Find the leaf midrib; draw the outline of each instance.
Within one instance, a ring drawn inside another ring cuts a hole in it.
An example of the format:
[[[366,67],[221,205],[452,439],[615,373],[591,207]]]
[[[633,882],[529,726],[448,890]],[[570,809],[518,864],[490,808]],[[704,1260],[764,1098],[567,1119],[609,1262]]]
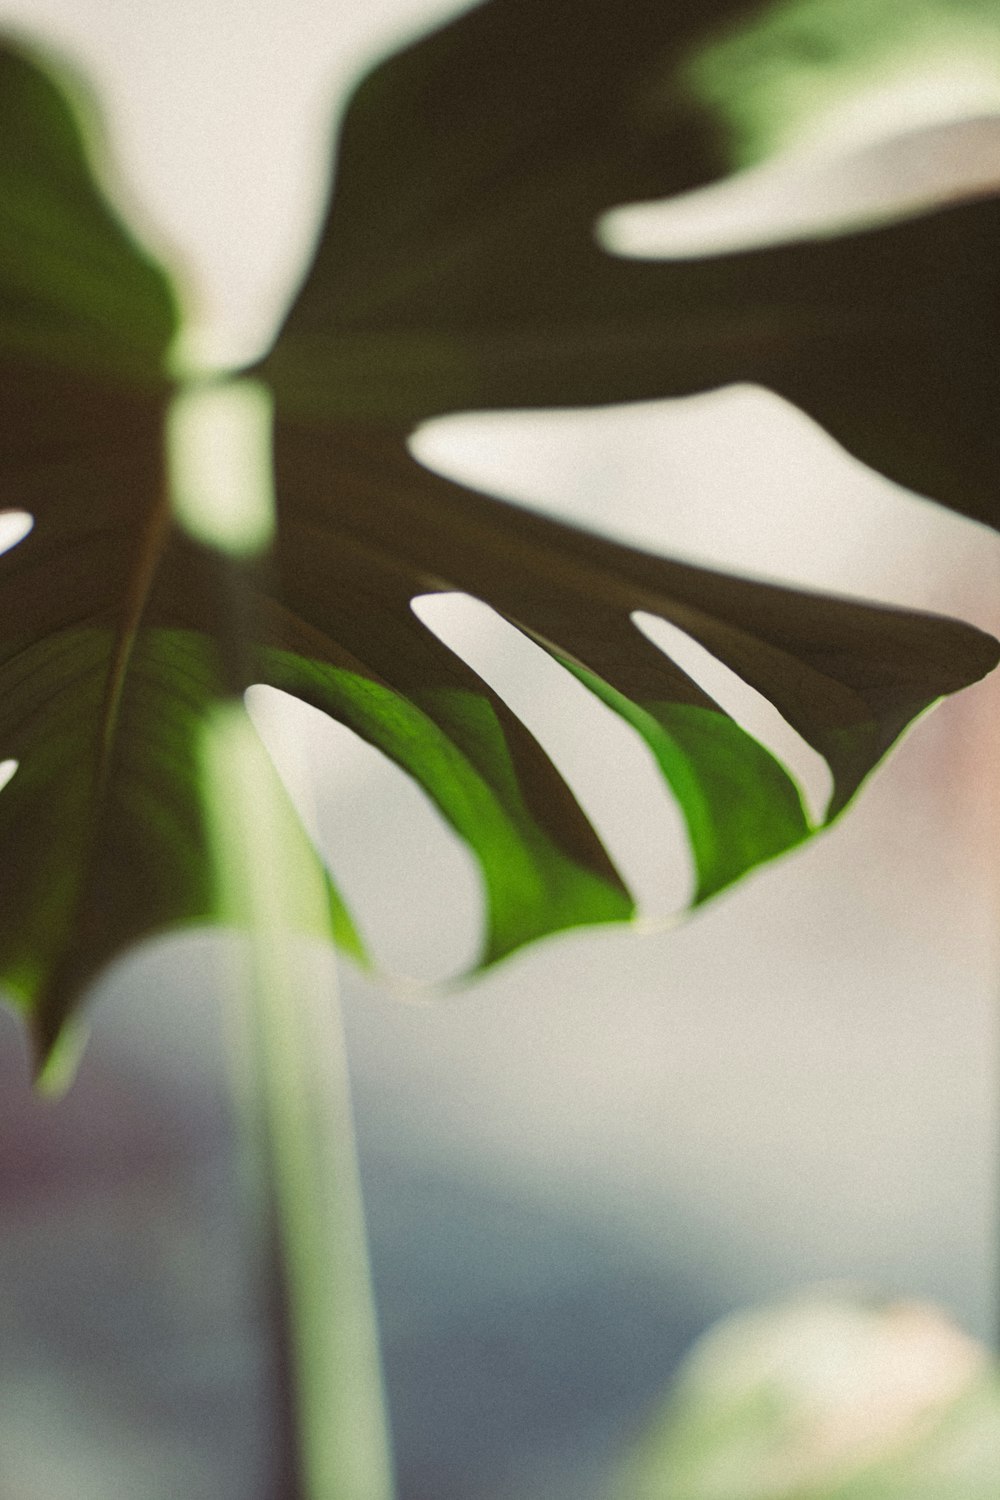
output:
[[[136,558],[130,573],[123,609],[108,669],[101,713],[100,739],[96,776],[95,818],[104,798],[120,719],[123,695],[134,650],[171,523],[171,507],[167,486],[164,482],[149,512]]]

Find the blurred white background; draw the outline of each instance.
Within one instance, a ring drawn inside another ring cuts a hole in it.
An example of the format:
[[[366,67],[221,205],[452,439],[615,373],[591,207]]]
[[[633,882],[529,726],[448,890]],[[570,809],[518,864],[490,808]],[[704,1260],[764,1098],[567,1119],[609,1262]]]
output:
[[[837,829],[679,928],[566,936],[519,956],[464,991],[431,1001],[342,976],[405,1500],[582,1499],[592,1471],[664,1381],[681,1346],[713,1313],[819,1278],[851,1279],[944,1302],[974,1331],[989,1333],[993,1307],[997,1065],[996,694],[986,683],[922,722]],[[210,939],[176,939],[123,961],[95,997],[93,1039],[76,1089],[57,1107],[30,1098],[14,1021],[5,1019],[0,1148],[0,1498],[128,1495],[245,1498],[261,1461],[264,1354],[239,1234]],[[418,0],[348,2],[1,0],[0,22],[48,41],[84,70],[101,95],[127,195],[154,246],[185,273],[196,348],[209,358],[245,360],[265,345],[288,298],[318,216],[331,105],[372,55],[458,7]],[[956,613],[997,629],[998,542],[983,529],[940,512],[861,468],[797,411],[759,390],[597,412],[453,417],[417,434],[418,456],[458,477],[656,550],[795,583]],[[456,971],[476,949],[478,897],[469,860],[404,778],[340,728],[263,693],[254,705],[263,725],[301,726],[325,847],[363,926],[391,968],[423,976]],[[560,763],[654,918],[682,906],[689,872],[678,824],[644,752],[621,724],[474,602],[433,600],[426,617],[501,688]],[[973,107],[960,89],[929,112],[960,123],[828,166],[811,199],[816,214],[894,194],[906,201],[996,172],[997,123],[963,120]],[[802,204],[795,162],[758,197],[736,187],[633,229],[648,249],[708,247],[719,225],[758,211],[758,236]],[[822,795],[823,771],[792,745],[810,794]],[[786,745],[789,736],[742,699],[740,710]]]

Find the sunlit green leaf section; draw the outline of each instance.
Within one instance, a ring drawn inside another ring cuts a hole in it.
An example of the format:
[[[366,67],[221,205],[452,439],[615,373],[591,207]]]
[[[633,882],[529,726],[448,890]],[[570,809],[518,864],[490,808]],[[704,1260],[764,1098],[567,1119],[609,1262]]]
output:
[[[690,904],[698,905],[758,866],[796,847],[814,832],[797,785],[783,766],[724,712],[697,705],[665,701],[638,705],[585,669],[567,662],[567,666],[593,693],[635,728],[647,743],[680,808],[687,827],[696,876]]]
[[[467,691],[443,688],[434,694],[433,715],[371,677],[283,653],[269,652],[262,663],[268,682],[321,707],[395,761],[422,786],[478,860],[487,904],[486,934],[480,962],[487,966],[533,938],[574,926],[628,919],[634,905],[609,864],[605,873],[590,869],[561,848],[527,803],[503,728],[488,700]]]

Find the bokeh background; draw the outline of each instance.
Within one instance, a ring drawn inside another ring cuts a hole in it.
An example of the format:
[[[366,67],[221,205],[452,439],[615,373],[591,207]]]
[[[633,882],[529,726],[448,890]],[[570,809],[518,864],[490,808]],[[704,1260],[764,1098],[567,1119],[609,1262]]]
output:
[[[674,930],[662,918],[682,905],[690,873],[677,819],[629,731],[474,601],[433,599],[424,616],[506,694],[563,767],[643,899],[645,927],[553,939],[446,999],[341,973],[374,1270],[404,1500],[588,1500],[696,1334],[723,1311],[831,1278],[937,1300],[981,1336],[994,1323],[998,953],[996,689],[988,683],[933,713],[913,732],[839,827]],[[31,1095],[24,1042],[11,1014],[0,1022],[0,1500],[241,1499],[263,1493],[270,1433],[267,1333],[240,1200],[220,1009],[226,940],[201,934],[158,943],[122,962],[94,995],[91,1042],[73,1090],[56,1105]],[[0,0],[0,24],[50,44],[84,69],[103,99],[122,192],[156,248],[183,270],[192,316],[190,347],[206,359],[243,360],[264,346],[289,297],[316,224],[333,104],[372,55],[460,7],[425,1],[248,0]],[[418,456],[461,478],[639,544],[766,577],[949,612],[999,627],[997,540],[863,470],[801,414],[763,391],[736,390],[607,412],[456,416],[417,434]],[[605,232],[634,252],[702,251],[739,236],[977,186],[998,174],[1000,79],[967,65],[873,94],[837,150],[835,137],[757,181],[621,220]],[[475,950],[479,903],[471,863],[407,780],[339,727],[261,690],[252,704],[263,734],[315,801],[323,845],[376,948],[396,971],[425,978],[457,971]],[[705,681],[799,767],[809,796],[822,799],[823,768],[751,695],[697,662]]]

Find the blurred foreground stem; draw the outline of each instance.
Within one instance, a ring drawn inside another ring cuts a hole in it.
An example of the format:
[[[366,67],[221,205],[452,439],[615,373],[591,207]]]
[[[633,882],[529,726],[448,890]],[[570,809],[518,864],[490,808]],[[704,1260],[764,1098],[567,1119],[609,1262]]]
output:
[[[275,1314],[282,1407],[276,1477],[280,1500],[391,1500],[394,1488],[355,1148],[343,1035],[330,949],[300,936],[328,931],[328,901],[321,870],[241,704],[220,710],[206,741],[206,785],[220,885],[231,917],[250,934],[235,963],[229,1028],[255,1221],[270,1244],[270,1296]]]
[[[229,1031],[249,1204],[267,1278],[279,1406],[273,1481],[275,1500],[392,1500],[393,1481],[343,1039],[330,941],[333,922],[350,928],[241,700],[242,687],[254,678],[245,643],[253,638],[254,591],[244,574],[266,558],[275,530],[270,395],[253,380],[207,381],[175,398],[168,423],[168,467],[174,519],[185,532],[218,555],[231,618],[219,669],[230,693],[204,727],[203,786],[219,918],[249,935],[231,969]]]

